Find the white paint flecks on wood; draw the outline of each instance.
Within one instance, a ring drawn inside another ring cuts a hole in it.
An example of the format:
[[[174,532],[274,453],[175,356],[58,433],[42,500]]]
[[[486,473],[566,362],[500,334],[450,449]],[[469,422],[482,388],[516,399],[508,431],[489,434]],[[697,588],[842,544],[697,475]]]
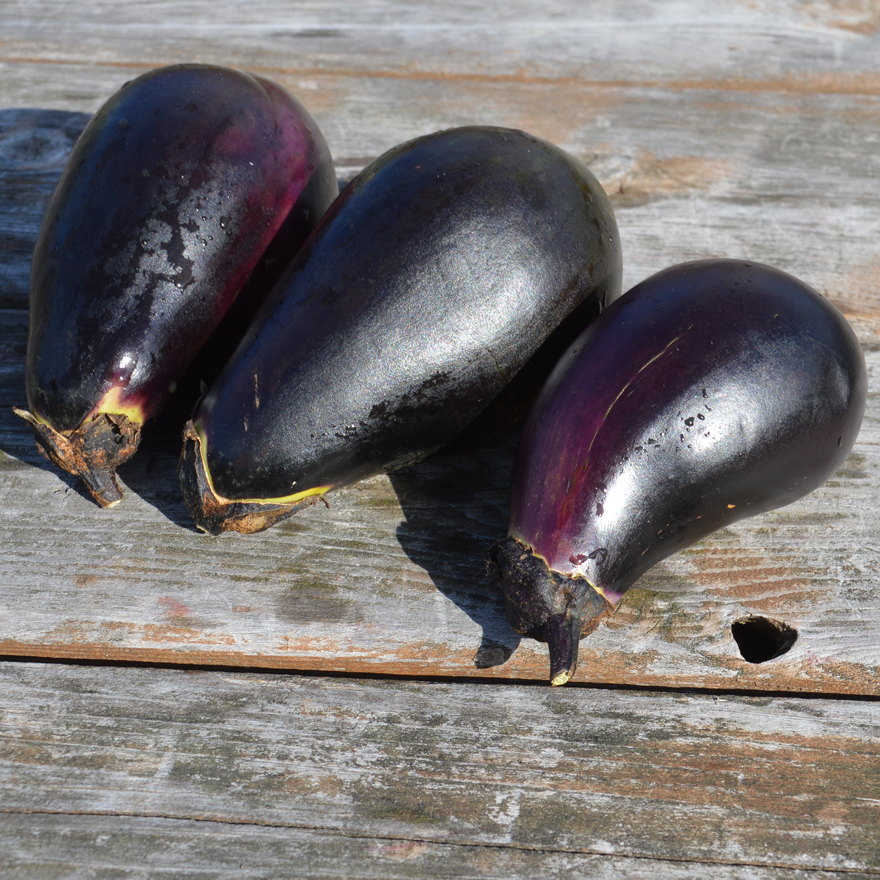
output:
[[[722,8],[688,0],[660,4],[514,0],[497,8],[391,0],[357,5],[334,0],[100,3],[31,0],[0,4],[0,591],[0,652],[30,656],[216,664],[497,679],[479,684],[312,679],[262,674],[4,664],[0,701],[0,866],[15,876],[284,876],[450,877],[809,878],[878,874],[877,712],[870,700],[729,697],[722,689],[877,695],[880,664],[877,515],[880,246],[880,15],[876,3],[841,0],[737,0]],[[9,409],[23,404],[29,260],[45,208],[75,138],[89,117],[126,81],[160,64],[212,62],[269,75],[296,94],[322,127],[344,180],[393,145],[440,128],[477,123],[521,128],[563,146],[589,165],[613,198],[623,244],[626,288],[670,264],[703,256],[744,257],[790,270],[840,306],[853,323],[869,358],[871,400],[860,440],[843,469],[818,492],[783,510],[737,524],[653,569],[629,593],[613,619],[582,643],[578,679],[615,687],[551,691],[510,681],[546,677],[546,648],[512,633],[482,565],[486,547],[504,532],[513,441],[442,455],[406,472],[363,482],[263,535],[209,539],[194,532],[174,482],[177,437],[154,431],[122,476],[127,496],[120,508],[102,513],[36,452],[28,429]],[[791,652],[763,665],[745,663],[730,635],[732,621],[749,613],[780,619],[800,631]],[[656,684],[670,692],[629,694],[620,684]]]
[[[444,845],[454,868],[480,855],[466,876],[555,876],[596,866],[597,876],[609,876],[608,858],[629,878],[659,869],[664,877],[697,876],[745,865],[758,873],[801,869],[872,873],[880,855],[880,728],[875,703],[532,687],[511,685],[379,681],[0,663],[0,828],[22,858],[71,859],[95,852],[82,837],[102,831],[119,866],[131,865],[145,839],[215,849],[219,833],[228,834],[234,852],[248,852],[237,825],[244,824],[262,841],[283,840],[288,851],[314,852],[321,839],[332,865],[367,841],[404,876],[428,876]],[[51,829],[67,829],[75,847],[46,840]],[[394,864],[395,845],[416,860],[410,868]],[[178,829],[162,827],[158,819],[181,821]]]

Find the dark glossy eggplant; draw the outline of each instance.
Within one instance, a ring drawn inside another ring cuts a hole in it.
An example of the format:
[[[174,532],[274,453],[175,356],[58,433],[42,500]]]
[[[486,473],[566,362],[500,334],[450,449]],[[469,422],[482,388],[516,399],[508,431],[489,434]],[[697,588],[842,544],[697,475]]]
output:
[[[620,292],[621,262],[617,230],[610,204],[599,183],[577,160],[551,144],[521,132],[501,128],[469,127],[431,134],[395,148],[365,169],[343,192],[279,283],[233,360],[210,391],[187,430],[179,473],[181,487],[198,527],[208,532],[261,530],[331,490],[371,475],[411,464],[443,446],[477,416],[539,351],[566,318],[584,325]]]
[[[208,65],[180,65],[154,70],[123,86],[97,113],[76,143],[52,199],[36,244],[31,272],[27,388],[30,411],[16,410],[32,425],[38,447],[54,463],[81,478],[98,503],[106,507],[122,500],[114,471],[136,451],[142,424],[157,413],[272,241],[280,235],[289,250],[298,248],[339,191],[325,138],[302,106],[279,86],[260,77]]]
[[[569,349],[545,385],[525,425],[515,461],[508,536],[490,551],[490,572],[501,579],[512,628],[549,644],[552,683],[564,684],[575,671],[579,639],[595,629],[633,583],[656,562],[737,520],[788,504],[818,487],[840,466],[856,441],[866,401],[866,368],[856,336],[838,309],[802,282],[769,266],[733,260],[702,260],[669,268],[642,282],[618,300]]]

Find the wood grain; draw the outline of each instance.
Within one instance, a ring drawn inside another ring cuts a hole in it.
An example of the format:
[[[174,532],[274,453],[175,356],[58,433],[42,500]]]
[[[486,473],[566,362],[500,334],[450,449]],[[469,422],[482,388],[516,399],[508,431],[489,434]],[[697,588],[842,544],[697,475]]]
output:
[[[121,473],[127,497],[119,507],[103,512],[36,452],[29,427],[9,412],[23,385],[24,315],[7,312],[2,346],[8,362],[0,366],[0,524],[6,543],[0,563],[0,655],[252,666],[301,670],[544,680],[547,675],[546,647],[514,633],[505,621],[500,593],[484,574],[487,548],[506,531],[507,499],[514,441],[447,453],[389,477],[377,477],[330,495],[327,501],[260,535],[210,538],[195,532],[176,487],[177,436],[155,434]],[[875,600],[880,548],[876,545],[876,472],[880,466],[878,397],[872,396],[860,439],[846,465],[826,487],[786,508],[736,524],[654,568],[629,592],[612,621],[582,642],[578,681],[880,695],[880,610]],[[801,633],[791,652],[766,664],[744,661],[731,635],[732,622],[751,613],[785,621]],[[872,378],[880,367],[880,352],[868,352]]]
[[[544,850],[353,834],[313,829],[173,818],[61,814],[0,814],[0,827],[5,849],[0,866],[18,880],[43,880],[47,877],[82,878],[111,877],[115,880],[169,876],[177,878],[271,878],[290,877],[333,880],[351,875],[366,880],[406,880],[410,878],[493,880],[588,877],[592,880],[686,880],[710,874],[718,880],[837,880],[842,877],[871,876],[865,873],[767,867],[623,857],[602,854]]]
[[[194,533],[174,480],[178,429],[153,437],[122,475],[130,497],[118,511],[100,512],[36,453],[28,428],[8,408],[22,403],[27,314],[14,308],[3,314],[0,360],[0,440],[5,478],[0,486],[0,517],[9,545],[1,561],[0,652],[13,655],[267,666],[304,670],[522,678],[546,677],[545,648],[513,634],[504,620],[500,597],[483,573],[486,548],[504,533],[512,443],[444,456],[390,478],[378,478],[331,496],[331,509],[317,508],[264,535],[210,540]],[[877,572],[876,523],[877,413],[877,301],[870,270],[859,283],[841,289],[839,279],[824,285],[855,322],[869,355],[872,399],[859,444],[844,470],[824,489],[793,507],[736,525],[655,569],[630,593],[614,620],[582,645],[580,679],[586,681],[877,694],[880,690],[880,619],[874,597]],[[0,188],[5,246],[0,264],[6,300],[15,306],[24,303],[30,253],[46,200],[86,114],[0,110]],[[744,214],[746,206],[729,195],[714,198],[713,160],[651,162],[641,152],[627,165],[615,165],[607,154],[592,161],[615,196],[621,230],[639,230],[667,253],[673,247],[649,218],[669,211],[668,222],[703,229],[693,206],[700,204],[728,234],[741,234],[725,210]],[[835,278],[828,250],[877,248],[876,219],[863,230],[852,222],[851,207],[842,206],[836,231],[795,220],[807,209],[794,181],[760,170],[752,154],[739,159],[765,190],[751,194],[754,210],[775,211],[766,261],[788,268],[780,239],[816,235],[827,247],[793,251],[813,257],[813,274]],[[795,625],[802,637],[786,657],[758,666],[743,661],[730,634],[734,619],[758,613]],[[846,184],[866,214],[875,196],[859,171]],[[653,126],[650,116],[626,140],[638,143]],[[828,214],[827,186],[810,196]],[[823,155],[831,155],[834,133],[829,125]]]
[[[5,407],[22,404],[26,291],[30,255],[43,211],[70,147],[91,112],[125,79],[157,63],[194,58],[269,72],[303,98],[328,136],[343,177],[398,141],[445,126],[478,121],[526,128],[566,147],[587,162],[613,196],[624,245],[627,286],[670,263],[705,255],[747,256],[793,271],[838,303],[853,321],[869,354],[875,391],[880,266],[876,142],[880,90],[871,84],[875,20],[868,9],[788,3],[736,6],[724,20],[691,2],[659,15],[627,2],[608,10],[561,3],[538,14],[516,6],[490,21],[454,7],[441,14],[423,5],[391,2],[354,13],[326,2],[297,7],[263,2],[244,29],[238,4],[219,4],[209,22],[200,4],[90,7],[36,2],[4,12],[2,101],[11,107],[0,111],[0,303],[5,304],[0,399]],[[543,679],[545,649],[513,634],[504,620],[498,594],[482,573],[485,548],[504,531],[512,442],[440,457],[406,473],[366,481],[265,535],[208,540],[193,533],[173,480],[176,438],[156,434],[122,476],[130,496],[118,512],[100,513],[35,453],[27,427],[4,409],[0,424],[2,522],[9,546],[2,559],[0,649],[8,654],[271,666],[294,669]],[[831,485],[793,507],[735,526],[656,568],[630,593],[614,620],[582,645],[581,681],[878,693],[880,629],[874,596],[877,418],[874,397],[856,453]],[[758,667],[741,659],[729,630],[734,618],[761,613],[796,625],[802,637],[786,657]],[[504,50],[487,72],[474,49],[489,27]],[[660,28],[669,36],[661,52],[645,52]]]
[[[9,65],[24,60],[77,62],[118,67],[197,60],[287,70],[354,73],[361,77],[481,78],[512,82],[540,79],[615,82],[698,84],[732,81],[747,87],[786,86],[795,90],[855,89],[866,80],[876,85],[879,15],[874,4],[837,0],[804,3],[799,0],[739,0],[719,8],[692,0],[656,5],[630,0],[609,4],[597,1],[547,0],[538,5],[521,0],[484,8],[464,3],[431,4],[406,0],[391,0],[354,7],[338,0],[312,0],[291,5],[280,0],[221,0],[210,5],[149,0],[137,3],[68,3],[55,0],[4,3],[0,55]]]
[[[798,880],[880,874],[878,520],[880,320],[880,8],[858,0],[735,0],[729,4],[511,0],[502,6],[386,0],[365,4],[271,0],[100,0],[0,0],[0,653],[32,658],[185,663],[206,671],[0,662],[0,875],[14,877],[423,877]],[[868,414],[855,452],[827,486],[796,504],[725,530],[651,570],[631,591],[612,620],[582,644],[579,677],[563,690],[544,687],[546,650],[512,632],[482,566],[487,545],[504,533],[513,438],[444,454],[405,472],[362,482],[264,535],[210,539],[194,532],[175,485],[178,425],[154,428],[123,475],[127,498],[116,511],[102,512],[36,453],[28,428],[9,409],[22,403],[30,255],[46,205],[79,130],[120,84],[158,65],[190,61],[217,63],[267,75],[297,94],[324,131],[343,179],[403,140],[442,128],[476,123],[519,127],[567,148],[590,166],[613,198],[623,243],[626,288],[667,265],[702,256],[746,257],[790,270],[838,304],[857,329],[870,369]],[[800,638],[785,656],[757,666],[742,659],[730,634],[733,621],[752,613],[795,625]],[[268,669],[340,673],[331,678],[272,674]]]
[[[223,839],[235,853],[246,853],[241,824],[258,841],[283,840],[282,853],[320,852],[325,861],[303,876],[333,876],[332,861],[367,850],[366,877],[381,858],[391,876],[427,876],[444,853],[451,861],[443,877],[469,862],[469,876],[540,876],[597,868],[597,876],[645,877],[662,862],[663,876],[689,876],[746,865],[758,875],[805,869],[875,876],[880,870],[880,725],[876,702],[760,698],[456,683],[442,684],[0,663],[0,824],[18,859],[96,857],[95,835],[107,833],[107,862],[129,867],[153,841],[180,842],[184,854],[216,851]],[[74,844],[52,845],[46,836],[62,828]]]
[[[277,79],[305,102],[327,137],[341,177],[349,178],[378,154],[407,139],[445,127],[479,123],[526,129],[569,150],[589,166],[612,196],[624,249],[624,289],[668,265],[705,256],[728,256],[759,260],[793,273],[829,297],[854,321],[864,341],[877,342],[879,326],[877,292],[880,275],[880,160],[875,146],[880,108],[879,96],[770,93],[544,85],[528,83],[515,87],[489,83],[433,83],[416,80],[365,83],[353,77],[284,78]],[[0,212],[5,230],[0,253],[0,305],[25,308],[30,255],[42,216],[72,139],[86,117],[19,109],[0,112]],[[96,109],[127,77],[115,71],[112,79],[92,84],[93,98],[67,106]],[[26,78],[29,90],[40,74],[72,86],[79,74],[32,65]],[[0,99],[25,102],[27,96],[4,96],[2,84]]]

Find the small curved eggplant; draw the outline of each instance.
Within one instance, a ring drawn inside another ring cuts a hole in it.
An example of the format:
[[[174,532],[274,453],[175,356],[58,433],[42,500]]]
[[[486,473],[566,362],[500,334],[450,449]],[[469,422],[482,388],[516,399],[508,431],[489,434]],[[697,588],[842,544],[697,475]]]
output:
[[[508,620],[516,631],[549,643],[552,684],[564,684],[575,671],[579,639],[593,631],[638,577],[660,560],[737,520],[791,503],[821,485],[842,463],[856,440],[865,406],[867,381],[864,359],[854,332],[839,311],[808,286],[781,271],[755,263],[721,259],[696,261],[660,271],[625,294],[576,340],[551,374],[524,426],[514,466],[508,538],[495,544],[490,552],[489,572],[499,578],[506,597]]]
[[[585,323],[620,292],[621,262],[617,229],[606,193],[584,166],[559,148],[519,131],[486,127],[467,127],[432,134],[394,148],[365,169],[340,196],[277,285],[240,348],[203,401],[187,430],[178,474],[182,492],[199,528],[214,535],[229,529],[245,533],[264,529],[337,487],[420,460],[448,442],[481,413],[569,316]]]
[[[122,498],[115,477],[116,468],[136,451],[142,424],[160,410],[188,365],[225,313],[272,240],[281,237],[289,249],[297,250],[339,191],[330,155],[322,134],[299,102],[269,80],[220,67],[190,64],[160,68],[129,82],[100,109],[76,143],[49,206],[35,248],[31,272],[27,388],[30,411],[15,410],[32,425],[39,450],[58,466],[80,477],[101,507],[112,506]]]

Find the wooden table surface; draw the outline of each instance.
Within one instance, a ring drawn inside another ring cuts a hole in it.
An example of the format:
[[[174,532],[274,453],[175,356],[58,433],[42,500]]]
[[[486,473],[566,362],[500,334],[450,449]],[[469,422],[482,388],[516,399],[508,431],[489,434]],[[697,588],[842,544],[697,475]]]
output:
[[[815,878],[880,875],[880,398],[880,3],[875,0],[756,0],[752,2],[511,0],[495,12],[467,2],[220,0],[212,2],[0,0],[0,876],[17,878],[206,877],[377,877]],[[859,335],[869,367],[869,410],[847,464],[821,489],[791,506],[736,524],[652,569],[627,595],[613,618],[581,644],[579,672],[566,688],[548,688],[546,648],[509,630],[497,588],[484,576],[485,551],[505,533],[513,437],[442,453],[414,468],[358,483],[264,534],[210,538],[196,532],[176,488],[177,434],[153,430],[120,475],[126,498],[105,512],[37,453],[29,427],[10,410],[23,405],[29,260],[48,199],[84,123],[122,83],[153,67],[187,61],[217,63],[267,75],[298,96],[322,127],[343,180],[403,140],[453,125],[490,124],[520,128],[558,144],[589,164],[612,198],[624,247],[624,290],[667,265],[704,256],[740,257],[769,263],[803,278],[843,310]],[[746,661],[730,627],[750,615],[781,620],[799,631],[791,651],[764,664]]]

